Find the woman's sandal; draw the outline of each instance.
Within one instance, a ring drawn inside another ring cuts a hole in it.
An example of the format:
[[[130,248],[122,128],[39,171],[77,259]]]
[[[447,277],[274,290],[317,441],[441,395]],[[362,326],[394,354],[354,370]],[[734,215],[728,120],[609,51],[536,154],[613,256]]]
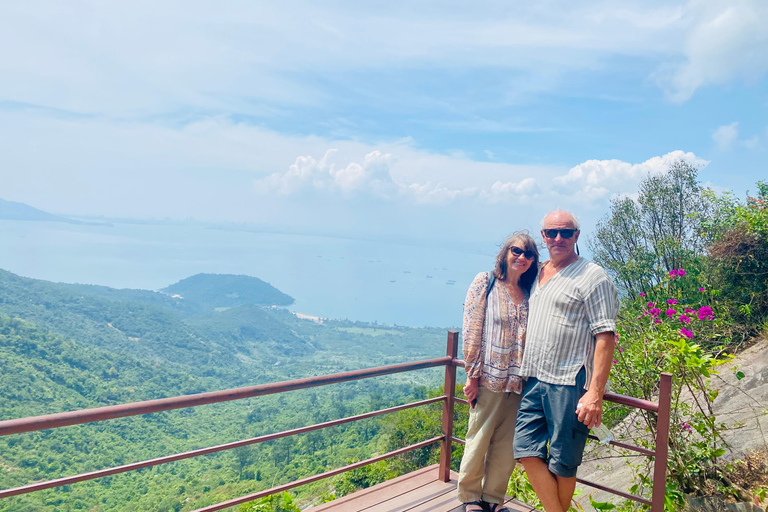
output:
[[[509,508],[505,507],[501,504],[491,503],[485,502],[486,510],[489,512],[512,512]]]
[[[484,502],[478,501],[468,502],[463,504],[464,512],[486,512],[486,510]],[[473,508],[467,508],[469,507],[475,507]]]

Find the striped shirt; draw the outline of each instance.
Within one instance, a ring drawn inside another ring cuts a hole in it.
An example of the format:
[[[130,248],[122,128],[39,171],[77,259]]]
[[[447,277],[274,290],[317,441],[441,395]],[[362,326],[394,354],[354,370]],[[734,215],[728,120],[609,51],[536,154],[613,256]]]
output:
[[[508,292],[501,282],[497,280],[488,296],[481,343],[481,347],[471,347],[466,344],[468,339],[467,334],[473,313],[480,298],[485,295],[491,272],[482,272],[477,275],[470,286],[465,300],[462,335],[465,344],[463,348],[465,359],[465,369],[468,377],[480,379],[480,386],[495,392],[513,392],[520,393],[522,389],[522,380],[519,375],[525,341],[529,307],[527,295],[520,305],[516,305]],[[506,336],[502,336],[502,327],[505,322],[511,330]],[[501,321],[505,312],[508,322]]]
[[[586,368],[586,389],[591,381],[596,340],[595,334],[616,331],[616,317],[619,309],[618,292],[603,268],[583,258],[579,259],[558,272],[540,286],[537,278],[531,291],[530,304],[530,315],[525,352],[520,371],[521,376],[534,377],[544,382],[561,385],[575,385],[575,379],[582,366]]]

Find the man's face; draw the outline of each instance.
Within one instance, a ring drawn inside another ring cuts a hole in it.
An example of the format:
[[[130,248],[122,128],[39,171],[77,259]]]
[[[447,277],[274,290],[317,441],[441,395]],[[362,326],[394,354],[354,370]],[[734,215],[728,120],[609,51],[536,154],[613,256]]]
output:
[[[551,257],[559,259],[565,258],[571,255],[575,255],[575,245],[581,232],[575,229],[574,222],[571,216],[563,212],[554,212],[545,219],[542,235]],[[568,238],[563,237],[563,233],[559,231],[556,234],[549,230],[570,230],[574,231],[572,236]],[[555,234],[555,236],[551,238],[548,234]]]

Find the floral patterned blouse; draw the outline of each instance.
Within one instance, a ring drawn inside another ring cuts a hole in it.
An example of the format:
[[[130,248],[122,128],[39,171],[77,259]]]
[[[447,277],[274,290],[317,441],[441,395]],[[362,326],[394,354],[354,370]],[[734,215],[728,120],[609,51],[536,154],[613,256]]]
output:
[[[479,378],[482,387],[495,392],[522,392],[522,381],[519,375],[524,348],[529,308],[528,293],[520,305],[516,305],[502,283],[497,280],[488,296],[481,346],[464,346],[465,370],[469,378]],[[469,325],[477,303],[485,295],[491,272],[482,272],[477,275],[470,286],[464,304],[464,309],[462,334],[466,344]],[[505,335],[501,335],[504,324],[509,326],[510,332]],[[506,312],[507,318],[503,318]]]

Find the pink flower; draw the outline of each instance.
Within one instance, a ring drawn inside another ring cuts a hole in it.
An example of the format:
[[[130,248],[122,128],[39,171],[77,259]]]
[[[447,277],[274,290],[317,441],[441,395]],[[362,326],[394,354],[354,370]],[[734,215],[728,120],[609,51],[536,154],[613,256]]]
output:
[[[705,288],[704,287],[700,287],[699,290],[701,292],[705,292]]]
[[[696,311],[692,309],[686,308],[685,310],[685,314],[690,315],[695,314],[696,312]]]
[[[674,278],[673,279],[678,277],[678,271],[676,270],[672,270],[668,272],[670,273],[669,274],[670,278]]]
[[[648,302],[647,305],[648,308],[652,308],[656,306],[655,305],[653,302]]]
[[[654,323],[659,324],[663,323],[662,322],[659,318],[654,318]]]
[[[613,364],[617,364],[617,360],[614,359],[612,362]]]
[[[694,335],[693,332],[687,329],[683,328],[681,328],[680,331],[681,335],[689,339],[692,339]]]
[[[660,315],[661,311],[659,308],[654,308],[649,311],[649,314],[654,317],[658,317]]]
[[[646,294],[644,292],[640,292],[639,295],[639,296],[644,297],[646,297]]]
[[[691,320],[689,317],[685,315],[681,315],[679,318],[680,322],[681,322],[685,324],[689,324]]]
[[[666,310],[666,315],[669,317],[671,317],[676,314],[676,310],[671,308]]]
[[[698,311],[698,319],[701,320],[706,319],[711,321],[714,317],[713,311],[711,307],[707,306],[702,306]]]
[[[669,305],[678,304],[678,301],[674,299],[668,299],[667,302]]]
[[[686,271],[685,270],[681,268],[682,269],[678,269],[677,274],[680,277],[682,277],[686,275]]]
[[[622,353],[623,353],[624,349],[623,348],[619,348],[619,352]]]

